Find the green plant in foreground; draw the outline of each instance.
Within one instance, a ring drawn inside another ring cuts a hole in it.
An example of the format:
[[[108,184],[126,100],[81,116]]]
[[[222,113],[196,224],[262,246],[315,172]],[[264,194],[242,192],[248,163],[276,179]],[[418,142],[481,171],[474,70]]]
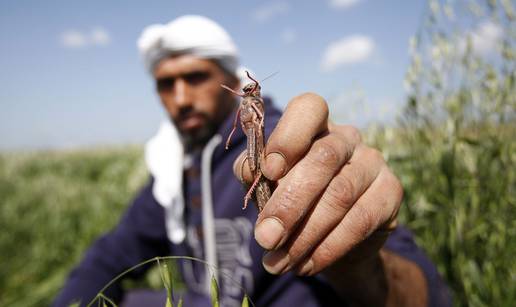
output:
[[[158,266],[161,279],[164,286],[167,292],[167,299],[164,307],[181,307],[183,304],[183,300],[181,296],[176,305],[173,294],[174,286],[173,282],[174,278],[173,268],[174,266],[170,261],[179,259],[200,262],[206,266],[210,265],[206,262],[197,258],[182,256],[166,256],[162,257],[156,257],[140,263],[128,269],[117,276],[101,289],[94,299],[86,307],[95,306],[95,304],[99,304],[103,307],[114,307],[118,306],[103,293],[114,283],[120,280],[133,271],[141,267],[150,263],[156,262]],[[210,285],[211,305],[214,307],[219,307],[219,287],[216,279],[212,274]],[[241,306],[244,307],[248,307],[250,300],[244,289],[239,286],[244,293]],[[218,268],[211,268],[216,270]],[[231,280],[233,279],[228,276]]]

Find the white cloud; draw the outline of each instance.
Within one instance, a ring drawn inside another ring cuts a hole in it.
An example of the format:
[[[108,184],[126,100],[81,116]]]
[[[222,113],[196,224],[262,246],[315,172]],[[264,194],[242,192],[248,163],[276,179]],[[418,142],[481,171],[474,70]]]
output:
[[[329,5],[334,8],[341,9],[346,9],[351,7],[359,3],[361,1],[359,0],[330,0]]]
[[[290,7],[288,3],[284,1],[280,1],[278,2],[272,2],[258,8],[254,11],[252,15],[253,19],[259,22],[265,22],[270,20],[278,16],[286,14],[290,9]]]
[[[324,71],[331,71],[340,66],[362,62],[368,59],[373,52],[375,45],[373,40],[367,36],[359,35],[356,35],[347,37],[329,44],[324,53],[321,63],[321,69]]]
[[[111,39],[109,33],[104,29],[100,27],[99,27],[92,30],[90,35],[91,43],[94,45],[107,45],[110,43]]]
[[[466,49],[467,39],[471,39],[472,48],[474,53],[478,55],[487,55],[492,51],[496,49],[497,45],[501,42],[504,34],[504,30],[500,25],[496,24],[491,21],[484,21],[475,28],[473,30],[467,31],[457,38],[457,49],[460,54],[464,53]],[[433,45],[432,51],[434,52],[438,51],[438,47]]]
[[[74,30],[67,30],[61,34],[61,43],[64,47],[71,48],[80,48],[84,47],[88,44],[86,36],[82,33],[78,31]]]
[[[104,28],[98,27],[93,29],[89,32],[83,31],[83,32],[76,30],[72,29],[64,31],[60,36],[60,42],[63,47],[68,48],[76,49],[83,48],[91,46],[103,46],[107,45],[111,42],[111,38],[108,32]]]
[[[297,34],[295,30],[291,28],[287,28],[282,31],[281,36],[282,41],[286,44],[290,44],[294,42],[297,38]]]
[[[491,21],[487,21],[480,24],[471,34],[472,43],[474,50],[480,54],[485,54],[496,48],[497,45],[500,41],[503,35],[503,30],[500,26],[496,24]]]

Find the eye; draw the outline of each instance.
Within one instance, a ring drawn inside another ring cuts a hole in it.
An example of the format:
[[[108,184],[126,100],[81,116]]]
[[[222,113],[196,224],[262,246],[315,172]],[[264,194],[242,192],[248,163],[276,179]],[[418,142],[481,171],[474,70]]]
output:
[[[208,79],[210,75],[209,74],[208,72],[200,71],[196,71],[187,74],[183,77],[186,82],[192,85],[197,85],[202,83]]]
[[[163,78],[157,79],[156,83],[156,87],[158,91],[159,92],[163,92],[170,91],[172,88],[174,84],[174,78],[170,77],[165,77],[167,78]]]

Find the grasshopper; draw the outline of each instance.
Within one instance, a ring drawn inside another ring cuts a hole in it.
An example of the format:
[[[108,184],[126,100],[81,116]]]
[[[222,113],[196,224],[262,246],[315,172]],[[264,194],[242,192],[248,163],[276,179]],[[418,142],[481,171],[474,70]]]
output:
[[[265,115],[264,102],[261,96],[259,81],[255,80],[246,70],[247,77],[254,82],[249,83],[243,87],[243,95],[237,92],[225,85],[220,85],[234,94],[243,98],[240,104],[233,123],[233,127],[226,141],[226,148],[228,150],[231,138],[236,129],[238,117],[240,120],[241,126],[247,138],[247,161],[252,175],[254,179],[253,182],[244,198],[244,203],[243,210],[247,207],[248,202],[251,198],[255,198],[259,213],[263,208],[271,196],[271,182],[262,173],[260,166],[260,161],[264,153],[264,125]]]

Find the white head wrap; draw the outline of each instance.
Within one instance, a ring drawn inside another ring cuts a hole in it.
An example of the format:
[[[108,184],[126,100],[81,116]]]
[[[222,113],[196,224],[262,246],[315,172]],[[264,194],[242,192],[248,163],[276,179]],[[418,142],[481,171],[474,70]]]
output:
[[[138,41],[138,48],[147,69],[152,73],[155,66],[160,60],[170,55],[183,54],[191,54],[204,58],[216,60],[226,71],[236,76],[239,64],[238,55],[238,50],[229,34],[219,25],[214,21],[202,16],[194,15],[184,15],[164,25],[160,24],[151,25],[145,28]]]

